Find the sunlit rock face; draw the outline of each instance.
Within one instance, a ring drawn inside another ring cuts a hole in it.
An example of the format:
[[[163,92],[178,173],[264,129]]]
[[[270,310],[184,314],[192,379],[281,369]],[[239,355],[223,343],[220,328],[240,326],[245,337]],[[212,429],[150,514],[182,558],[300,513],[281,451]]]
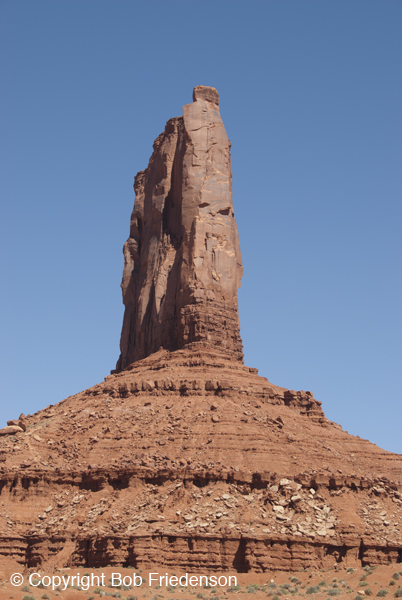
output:
[[[238,311],[237,293],[242,275],[242,263],[236,223],[233,212],[230,143],[220,116],[218,92],[212,87],[198,86],[193,91],[193,103],[183,106],[183,116],[168,120],[165,130],[154,142],[154,150],[147,168],[136,175],[134,187],[136,196],[131,221],[130,236],[124,246],[125,263],[122,282],[123,300],[125,311],[121,337],[121,353],[116,369],[120,371],[135,361],[144,358],[160,349],[177,350],[196,343],[217,347],[235,360],[243,360]]]

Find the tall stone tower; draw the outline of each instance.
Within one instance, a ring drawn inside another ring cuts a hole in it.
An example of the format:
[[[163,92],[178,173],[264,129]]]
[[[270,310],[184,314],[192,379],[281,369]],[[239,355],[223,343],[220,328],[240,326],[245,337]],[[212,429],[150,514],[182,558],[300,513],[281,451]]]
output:
[[[164,132],[154,141],[154,150],[147,168],[135,177],[135,203],[131,218],[130,235],[123,249],[125,261],[122,284],[123,300],[125,311],[120,344],[121,352],[116,368],[119,372],[130,364],[155,352],[161,347],[173,351],[198,342],[219,349],[235,360],[243,361],[237,294],[243,272],[237,228],[232,203],[232,179],[229,141],[220,116],[218,92],[212,87],[198,86],[193,91],[193,103],[183,106],[183,116],[169,119]]]

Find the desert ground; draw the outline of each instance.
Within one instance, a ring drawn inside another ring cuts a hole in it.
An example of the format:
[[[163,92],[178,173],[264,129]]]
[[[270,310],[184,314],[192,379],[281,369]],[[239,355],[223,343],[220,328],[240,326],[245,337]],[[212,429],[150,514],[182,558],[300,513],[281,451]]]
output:
[[[108,567],[101,569],[62,569],[54,573],[36,572],[32,569],[23,573],[24,583],[18,586],[12,586],[10,579],[0,582],[0,600],[10,599],[19,600],[49,600],[55,598],[59,600],[72,600],[80,598],[91,600],[104,596],[130,600],[183,600],[192,597],[202,600],[231,600],[236,596],[251,597],[255,600],[263,598],[279,599],[306,598],[324,600],[336,597],[340,598],[389,597],[387,598],[402,597],[402,563],[398,572],[398,565],[356,568],[333,568],[326,570],[308,570],[292,573],[287,572],[249,573],[205,573],[209,576],[237,577],[237,586],[197,586],[149,585],[149,573],[167,574],[165,567],[157,567],[152,571],[144,571],[115,567]],[[64,583],[52,590],[52,585],[48,586],[48,579],[44,579],[45,586],[39,582],[46,576],[57,576],[76,585],[77,580],[71,578],[78,575],[90,579],[83,579],[85,588],[87,581],[91,582],[91,576],[98,577],[100,585],[90,586],[86,589],[70,584],[66,587]],[[128,583],[134,574],[143,578],[143,584],[135,586],[119,585],[112,586],[112,582],[117,583],[120,579]],[[177,569],[169,573],[169,577],[179,576],[183,574]],[[199,576],[204,573],[199,571],[188,575]],[[31,574],[31,586],[28,580]]]

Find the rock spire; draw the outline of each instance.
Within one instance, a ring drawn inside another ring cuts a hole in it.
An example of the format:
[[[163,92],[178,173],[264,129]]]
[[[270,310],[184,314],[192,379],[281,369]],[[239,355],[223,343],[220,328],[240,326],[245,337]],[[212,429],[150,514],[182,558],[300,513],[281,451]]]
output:
[[[238,234],[232,203],[232,179],[229,141],[220,116],[218,91],[211,87],[197,86],[193,92],[193,103],[183,106],[183,116],[169,119],[164,131],[154,142],[152,155],[147,168],[135,175],[135,203],[131,218],[130,235],[123,249],[125,261],[122,284],[123,300],[125,310],[120,344],[121,352],[116,368],[117,373],[133,362],[146,357],[162,348],[174,351],[198,342],[220,349],[230,357],[239,361],[243,359],[238,312],[237,292],[242,275],[242,265]]]

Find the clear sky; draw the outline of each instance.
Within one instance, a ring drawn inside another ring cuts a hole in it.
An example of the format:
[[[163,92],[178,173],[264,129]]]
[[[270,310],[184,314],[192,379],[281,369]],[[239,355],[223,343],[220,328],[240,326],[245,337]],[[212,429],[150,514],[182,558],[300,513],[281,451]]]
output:
[[[1,387],[0,426],[21,413],[32,413],[103,380],[117,362],[123,310],[120,286],[123,265],[122,246],[128,235],[133,200],[133,176],[148,164],[153,142],[169,118],[182,114],[182,106],[190,102],[194,85],[211,85],[220,92],[221,114],[232,145],[233,193],[245,272],[239,294],[241,329],[247,362],[274,383],[292,389],[311,390],[322,403],[326,416],[348,431],[402,454],[401,349],[402,167],[402,2],[398,0],[274,0],[202,0],[143,0],[0,0],[1,120]]]

